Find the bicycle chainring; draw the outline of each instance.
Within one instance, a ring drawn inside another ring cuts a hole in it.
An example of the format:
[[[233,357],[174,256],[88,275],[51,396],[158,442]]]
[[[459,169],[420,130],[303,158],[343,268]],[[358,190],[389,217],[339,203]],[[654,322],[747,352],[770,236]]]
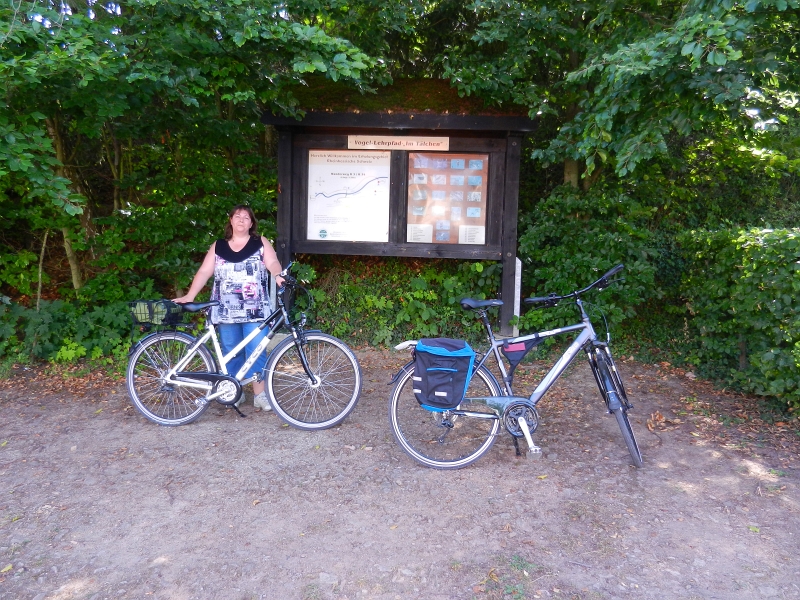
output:
[[[524,418],[531,434],[538,428],[539,422],[539,416],[537,410],[532,404],[525,402],[515,402],[508,405],[504,411],[503,416],[503,422],[506,429],[510,434],[516,438],[523,438],[524,434],[519,424],[519,418]]]
[[[216,397],[217,402],[224,405],[232,405],[237,401],[243,392],[241,386],[237,385],[234,381],[228,380],[221,380],[216,383],[214,387],[214,392],[221,392],[221,395]]]

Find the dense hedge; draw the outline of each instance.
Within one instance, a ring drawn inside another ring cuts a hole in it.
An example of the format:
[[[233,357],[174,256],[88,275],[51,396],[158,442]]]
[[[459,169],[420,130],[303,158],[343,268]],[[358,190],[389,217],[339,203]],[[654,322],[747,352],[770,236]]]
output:
[[[684,233],[679,239],[687,258],[687,269],[681,286],[691,327],[698,337],[688,359],[699,367],[702,373],[731,381],[745,391],[781,399],[791,411],[800,407],[800,229],[754,229],[750,230],[694,231]]]
[[[584,194],[569,186],[561,186],[538,205],[534,221],[520,234],[519,255],[523,262],[523,294],[541,296],[549,293],[566,294],[586,286],[616,264],[624,264],[626,269],[619,275],[624,279],[624,285],[615,285],[601,293],[593,293],[585,299],[600,309],[612,325],[636,315],[636,307],[660,294],[654,283],[655,273],[651,234],[646,225],[652,211],[618,189],[600,187]],[[533,329],[576,321],[575,305],[565,304],[553,310],[531,310],[521,316],[521,328]]]

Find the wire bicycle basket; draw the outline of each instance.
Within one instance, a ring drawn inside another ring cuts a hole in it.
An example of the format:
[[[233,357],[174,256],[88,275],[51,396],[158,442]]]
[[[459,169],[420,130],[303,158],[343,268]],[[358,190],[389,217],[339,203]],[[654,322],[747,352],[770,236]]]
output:
[[[183,308],[179,305],[169,300],[163,299],[159,300],[140,300],[129,302],[129,308],[134,325],[159,326],[171,327],[178,324],[182,321]]]

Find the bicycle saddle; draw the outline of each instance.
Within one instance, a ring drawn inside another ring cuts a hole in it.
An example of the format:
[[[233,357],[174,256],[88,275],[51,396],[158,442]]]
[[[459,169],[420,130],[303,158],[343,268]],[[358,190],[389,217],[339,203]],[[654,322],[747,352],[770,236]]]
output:
[[[195,313],[214,306],[218,305],[220,301],[208,301],[210,302],[197,303],[193,302],[189,303],[185,303],[179,304],[185,312]]]
[[[480,300],[469,298],[465,298],[460,301],[462,308],[467,309],[477,309],[491,307],[498,307],[503,305],[503,301],[498,299]]]

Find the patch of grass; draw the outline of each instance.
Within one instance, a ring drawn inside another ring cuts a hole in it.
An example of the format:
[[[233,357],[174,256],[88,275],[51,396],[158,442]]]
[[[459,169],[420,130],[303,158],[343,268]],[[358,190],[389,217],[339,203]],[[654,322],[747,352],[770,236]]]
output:
[[[722,424],[727,427],[740,425],[746,422],[746,419],[739,417],[727,414],[719,415],[719,419]]]
[[[313,583],[305,586],[302,592],[302,600],[320,600],[322,597],[321,591],[318,585]]]
[[[528,561],[519,555],[515,555],[511,557],[509,562],[509,566],[516,571],[525,572],[529,573],[537,569],[537,565]]]
[[[0,380],[7,379],[11,376],[15,362],[14,360],[9,357],[0,360]]]
[[[521,555],[516,554],[508,558],[499,556],[496,560],[500,566],[490,568],[482,580],[473,585],[472,591],[475,599],[486,600],[521,600],[534,597],[532,590],[526,590],[526,586],[530,586],[533,582],[541,579],[549,574],[545,568],[530,561]]]

